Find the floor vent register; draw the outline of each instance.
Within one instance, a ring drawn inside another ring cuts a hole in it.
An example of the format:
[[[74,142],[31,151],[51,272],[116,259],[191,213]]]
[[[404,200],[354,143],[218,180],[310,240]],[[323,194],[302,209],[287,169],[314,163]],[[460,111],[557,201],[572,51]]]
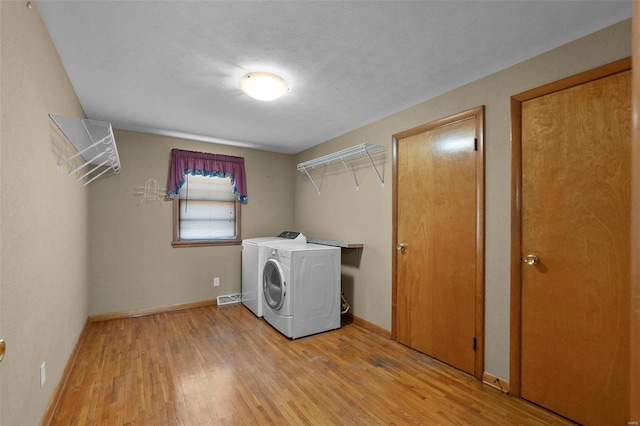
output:
[[[218,306],[223,305],[237,303],[241,302],[241,294],[237,293],[238,294],[225,295],[221,296],[217,296],[217,304]]]

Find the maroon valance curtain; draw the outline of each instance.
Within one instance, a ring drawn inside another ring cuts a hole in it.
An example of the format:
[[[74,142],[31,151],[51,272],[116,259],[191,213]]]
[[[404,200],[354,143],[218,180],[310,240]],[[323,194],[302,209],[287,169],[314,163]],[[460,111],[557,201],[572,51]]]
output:
[[[239,157],[199,152],[176,149],[172,149],[170,171],[167,194],[171,198],[177,197],[180,189],[184,184],[186,175],[198,175],[218,177],[230,177],[231,179],[234,194],[240,202],[245,203],[248,201],[246,179],[243,157]]]

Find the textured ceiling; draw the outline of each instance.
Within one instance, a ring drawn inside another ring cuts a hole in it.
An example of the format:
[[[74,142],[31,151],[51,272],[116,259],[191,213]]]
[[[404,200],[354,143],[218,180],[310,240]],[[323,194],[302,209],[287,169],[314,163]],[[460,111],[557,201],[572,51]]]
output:
[[[42,0],[36,2],[88,118],[112,122],[114,127],[257,148],[286,153],[296,153],[590,33],[631,17],[631,1],[332,1],[76,1]],[[238,89],[239,79],[248,71],[272,71],[287,79],[291,91],[274,102],[256,101]]]

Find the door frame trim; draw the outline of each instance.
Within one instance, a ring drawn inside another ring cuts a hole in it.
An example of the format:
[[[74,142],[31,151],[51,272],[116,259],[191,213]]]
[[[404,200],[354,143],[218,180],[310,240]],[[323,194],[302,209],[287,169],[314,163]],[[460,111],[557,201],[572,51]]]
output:
[[[511,219],[510,288],[510,354],[509,358],[510,370],[510,394],[517,397],[521,397],[521,358],[522,354],[521,339],[522,317],[521,258],[522,231],[521,214],[522,161],[521,137],[522,103],[529,100],[613,75],[626,71],[631,69],[631,59],[627,58],[590,70],[511,96],[511,148],[512,152],[511,163]]]
[[[392,322],[391,339],[397,340],[397,252],[396,247],[398,243],[397,235],[398,215],[398,159],[397,154],[399,140],[439,127],[475,117],[477,144],[476,167],[476,261],[475,294],[475,304],[476,308],[475,323],[476,348],[475,353],[474,375],[477,380],[482,380],[484,365],[484,291],[485,287],[484,278],[484,213],[485,209],[484,186],[484,105],[410,129],[392,135],[392,265]]]
[[[631,180],[631,216],[631,281],[630,304],[631,313],[630,338],[631,357],[630,376],[630,421],[640,420],[640,275],[640,227],[640,84],[640,2],[633,2],[632,25],[632,106],[633,113]]]

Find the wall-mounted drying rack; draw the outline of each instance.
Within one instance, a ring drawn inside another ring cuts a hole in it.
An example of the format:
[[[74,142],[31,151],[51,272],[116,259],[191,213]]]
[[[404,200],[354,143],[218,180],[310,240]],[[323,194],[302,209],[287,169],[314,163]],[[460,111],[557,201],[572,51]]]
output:
[[[76,175],[76,182],[86,178],[85,186],[112,170],[115,175],[120,173],[121,165],[113,134],[111,123],[94,120],[50,115],[52,120],[76,149],[77,153],[59,162],[58,168],[62,167],[71,161],[80,157],[84,162],[69,172],[69,175]]]
[[[378,145],[364,143],[349,148],[304,162],[297,165],[297,170],[305,173],[315,188],[318,194],[321,192],[308,171],[318,166],[328,164],[335,161],[341,161],[356,187],[357,192],[359,188],[355,175],[347,165],[346,160],[362,156],[367,156],[379,179],[382,187],[384,187],[384,180],[370,155],[374,153],[385,150],[385,147]]]

